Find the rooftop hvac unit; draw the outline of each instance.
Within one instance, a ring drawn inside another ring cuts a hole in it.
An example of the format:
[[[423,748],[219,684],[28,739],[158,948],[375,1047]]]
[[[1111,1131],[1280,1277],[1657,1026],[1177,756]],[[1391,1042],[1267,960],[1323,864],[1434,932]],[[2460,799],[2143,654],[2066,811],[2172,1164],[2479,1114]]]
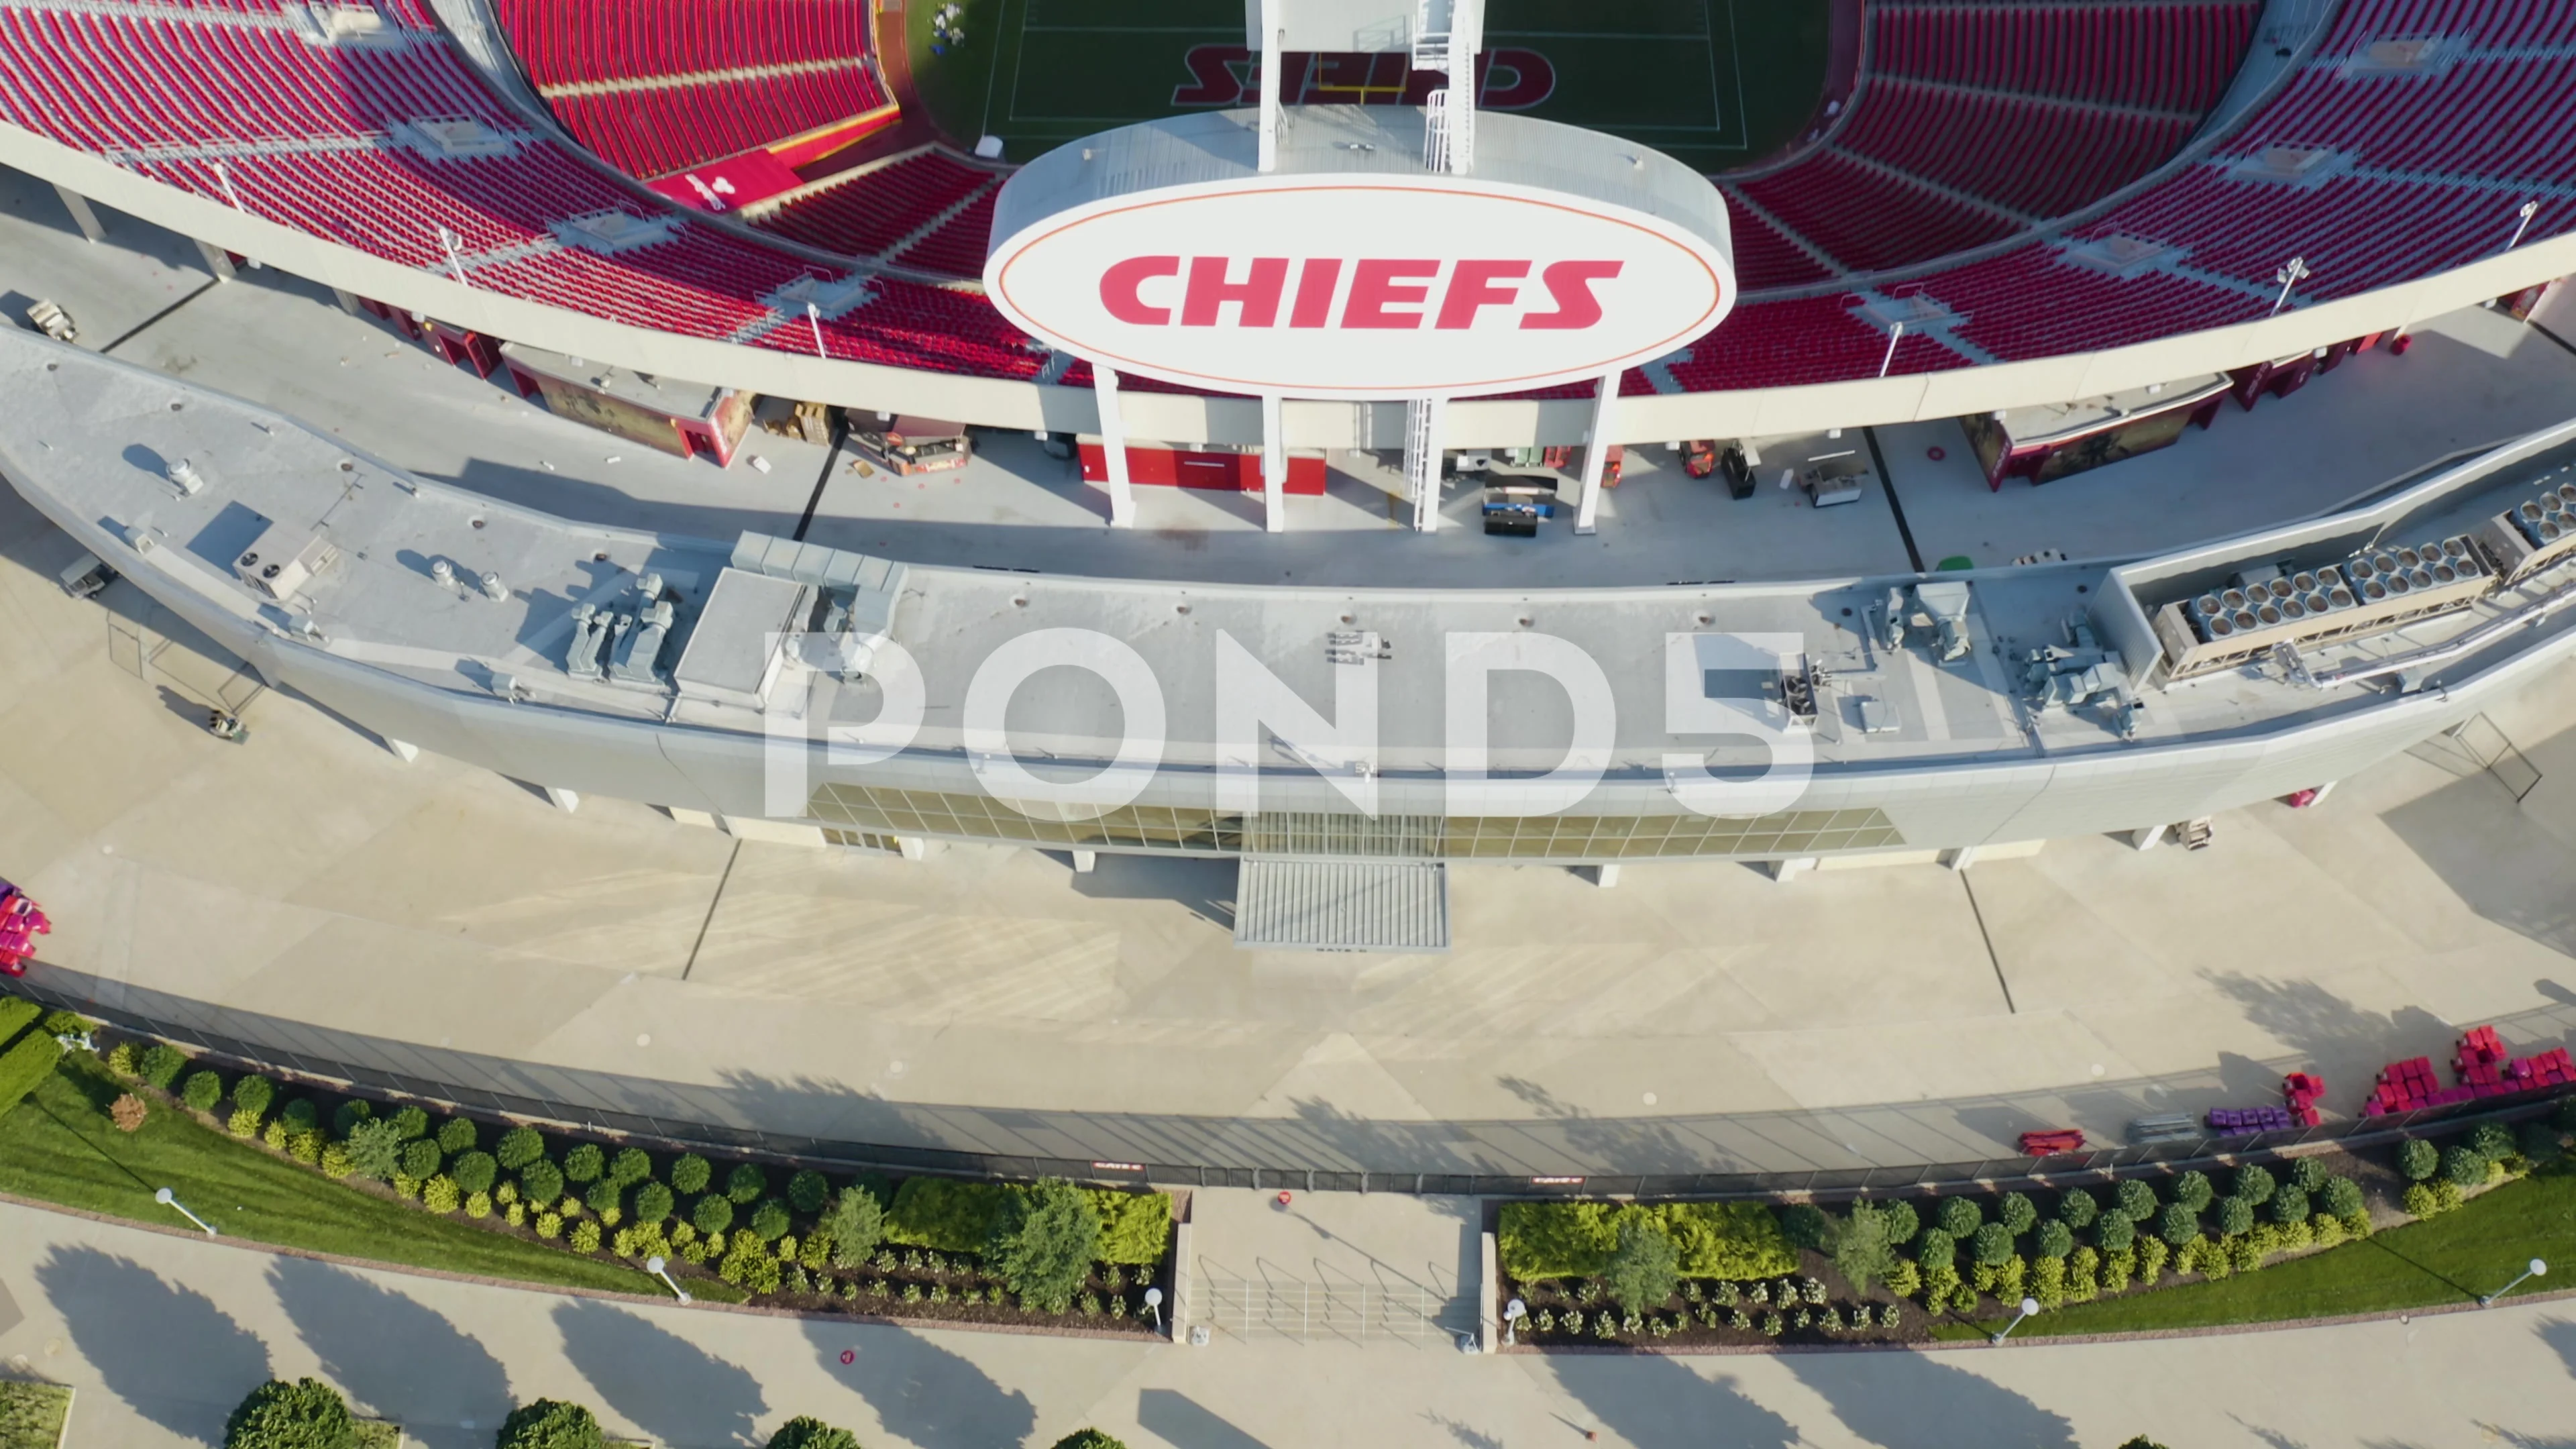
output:
[[[234,563],[234,573],[257,593],[272,601],[283,602],[292,599],[337,559],[337,549],[319,533],[285,524],[272,523]]]

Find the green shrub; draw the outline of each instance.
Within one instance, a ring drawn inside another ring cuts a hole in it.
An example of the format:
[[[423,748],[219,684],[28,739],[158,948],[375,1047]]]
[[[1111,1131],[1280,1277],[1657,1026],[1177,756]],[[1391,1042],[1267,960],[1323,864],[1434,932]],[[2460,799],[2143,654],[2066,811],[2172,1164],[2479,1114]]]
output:
[[[1517,1279],[1596,1276],[1616,1246],[1618,1222],[1627,1214],[1646,1214],[1658,1219],[1677,1245],[1682,1275],[1689,1278],[1751,1279],[1793,1272],[1798,1262],[1772,1210],[1760,1203],[1701,1203],[1649,1205],[1578,1201],[1506,1203],[1500,1211],[1497,1251]],[[923,1178],[905,1182],[886,1234],[891,1241],[910,1242],[897,1228],[907,1198]]]
[[[535,1203],[554,1203],[565,1194],[565,1182],[561,1170],[549,1160],[540,1158],[520,1170],[518,1179],[523,1195]]]
[[[427,1137],[430,1129],[430,1119],[426,1110],[416,1105],[406,1105],[393,1111],[385,1118],[393,1127],[401,1140],[406,1142]]]
[[[711,1193],[699,1198],[692,1211],[691,1222],[701,1233],[712,1234],[723,1232],[730,1227],[734,1216],[734,1203],[723,1194]]]
[[[820,1231],[829,1238],[831,1264],[844,1268],[862,1267],[884,1236],[884,1209],[874,1194],[858,1186],[842,1190],[822,1219]],[[1168,1219],[1168,1199],[1164,1199],[1165,1215]]]
[[[21,998],[0,997],[0,1044],[4,1044],[36,1021],[43,1012],[36,1003]]]
[[[136,1045],[131,1042],[119,1042],[107,1053],[106,1064],[110,1072],[119,1079],[132,1080],[139,1075],[139,1055]]]
[[[809,1215],[819,1213],[827,1203],[830,1194],[829,1183],[822,1173],[807,1168],[793,1173],[787,1191],[787,1199],[797,1213]]]
[[[312,1099],[305,1097],[298,1097],[288,1101],[280,1114],[279,1121],[289,1135],[317,1130],[319,1123],[319,1109]]]
[[[1918,1236],[1923,1224],[1914,1202],[1900,1198],[1878,1204],[1877,1209],[1885,1222],[1887,1235],[1891,1243],[1901,1244],[1911,1242]]]
[[[2030,1231],[2038,1217],[2035,1205],[2026,1194],[2016,1191],[2005,1194],[1999,1205],[1998,1219],[2013,1236],[2017,1237]]]
[[[515,1408],[501,1426],[496,1439],[496,1449],[605,1449],[606,1439],[593,1413],[582,1405],[543,1399]]]
[[[2553,1123],[2563,1132],[2576,1133],[2576,1092],[2559,1098],[2552,1116]]]
[[[2232,1196],[2243,1200],[2251,1206],[2259,1207],[2270,1199],[2277,1187],[2275,1176],[2264,1166],[2247,1164],[2237,1168],[2234,1174]]]
[[[2190,1170],[2176,1178],[2172,1194],[2172,1201],[2198,1213],[2206,1209],[2214,1197],[2214,1187],[2206,1174],[2198,1170]]]
[[[1099,1261],[1127,1266],[1151,1267],[1161,1263],[1169,1247],[1171,1224],[1171,1199],[1159,1192],[1127,1192],[1110,1189],[1086,1189],[1102,1222]],[[853,1189],[867,1193],[864,1187]]]
[[[2402,1175],[2411,1181],[2423,1181],[2432,1177],[2440,1165],[2440,1153],[2438,1148],[2428,1140],[2417,1138],[2408,1140],[2401,1145],[2397,1154],[2397,1166]]]
[[[2440,1153],[2440,1168],[2442,1179],[2463,1189],[2484,1186],[2489,1179],[2489,1159],[2473,1147],[2465,1145],[2455,1145]]]
[[[947,1252],[983,1252],[1009,1211],[1012,1189],[1004,1185],[933,1177],[912,1177],[902,1183],[886,1220],[885,1240],[901,1245]]]
[[[754,1211],[749,1222],[750,1231],[763,1242],[774,1242],[786,1234],[792,1224],[788,1206],[777,1198],[764,1199]]]
[[[265,1076],[247,1075],[234,1082],[231,1095],[236,1111],[248,1111],[257,1119],[264,1119],[275,1101],[276,1084]]]
[[[747,1206],[759,1200],[767,1191],[767,1179],[764,1171],[754,1163],[738,1163],[727,1173],[724,1194],[739,1206]]]
[[[225,1449],[356,1449],[357,1429],[345,1401],[335,1388],[308,1376],[293,1382],[272,1380],[252,1390],[231,1414],[226,1424]]]
[[[640,1148],[630,1146],[619,1149],[607,1162],[603,1178],[624,1189],[651,1178],[652,1162],[649,1153]]]
[[[401,1148],[400,1169],[403,1174],[415,1179],[426,1179],[437,1172],[444,1158],[439,1145],[435,1140],[424,1137],[405,1142]]]
[[[461,1206],[463,1195],[454,1179],[439,1173],[424,1180],[421,1190],[421,1200],[425,1208],[442,1213],[455,1212]]]
[[[87,1034],[95,1024],[88,1018],[77,1012],[66,1009],[56,1009],[46,1012],[41,1028],[46,1035],[53,1036],[69,1035],[77,1037]]]
[[[594,1213],[606,1218],[613,1213],[622,1215],[624,1192],[622,1187],[611,1178],[603,1177],[586,1187],[581,1195],[584,1205]]]
[[[154,1087],[167,1091],[175,1083],[188,1064],[186,1056],[177,1049],[164,1042],[148,1048],[142,1055],[140,1069],[143,1080]]]
[[[479,1145],[479,1128],[471,1118],[454,1116],[446,1119],[439,1125],[435,1139],[442,1152],[451,1156],[476,1149]]]
[[[1825,1245],[1832,1225],[1829,1217],[1822,1208],[1810,1203],[1792,1203],[1777,1210],[1782,1233],[1794,1247],[1807,1250],[1821,1250]]]
[[[634,1220],[640,1224],[658,1224],[670,1218],[674,1207],[674,1195],[669,1187],[658,1182],[647,1181],[636,1190],[632,1205]]]
[[[0,1115],[5,1115],[13,1109],[47,1076],[55,1070],[63,1051],[55,1039],[38,1033],[29,1033],[0,1055]]]
[[[2309,1194],[2294,1185],[2278,1188],[2268,1203],[2268,1215],[2274,1223],[2284,1225],[2305,1222],[2310,1214]]]
[[[2234,1237],[2250,1231],[2254,1224],[2255,1205],[2241,1197],[2231,1196],[2216,1203],[2215,1218],[2220,1234],[2225,1237]]]
[[[562,1163],[563,1172],[567,1181],[577,1186],[587,1184],[601,1179],[606,1169],[606,1155],[597,1143],[582,1142],[575,1145],[564,1153]]]
[[[342,1142],[332,1142],[322,1147],[318,1165],[321,1172],[327,1177],[334,1180],[346,1179],[356,1172],[356,1164],[350,1153],[348,1145]]]
[[[1974,1262],[1987,1265],[1997,1265],[2014,1256],[2014,1234],[2003,1222],[1983,1223],[1972,1236],[1971,1255]]]
[[[1964,1240],[1972,1237],[1983,1221],[1982,1209],[1974,1199],[1966,1197],[1952,1197],[1941,1201],[1935,1216],[1938,1226],[1956,1240]]]
[[[2062,1259],[2074,1250],[2074,1230],[2061,1220],[2051,1220],[2038,1225],[2035,1242],[2037,1252],[2042,1259]]]
[[[2165,1207],[2160,1216],[2158,1234],[2164,1242],[2175,1248],[2199,1238],[2199,1213],[2184,1203],[2178,1201]]]
[[[2107,1254],[2130,1248],[2136,1237],[2136,1222],[2123,1212],[2111,1212],[2100,1217],[2094,1225],[2094,1238],[2101,1250]]]
[[[352,1172],[357,1176],[384,1182],[401,1170],[402,1141],[389,1121],[365,1120],[357,1123],[343,1145]]]
[[[602,1238],[602,1230],[598,1219],[585,1217],[572,1224],[566,1239],[567,1243],[576,1253],[593,1253],[600,1249]]]
[[[222,1099],[224,1092],[224,1082],[219,1072],[209,1069],[189,1073],[181,1086],[180,1099],[188,1108],[199,1112],[211,1112]]]
[[[461,1189],[469,1193],[491,1190],[497,1178],[500,1164],[493,1155],[474,1150],[460,1156],[449,1166]],[[534,1184],[528,1183],[528,1174],[522,1174],[522,1188],[532,1188]]]
[[[784,1267],[762,1243],[749,1233],[735,1235],[729,1250],[718,1266],[719,1276],[728,1282],[754,1293],[773,1293],[779,1290]]]
[[[706,1158],[693,1153],[681,1156],[673,1162],[670,1173],[670,1183],[675,1192],[682,1195],[691,1195],[705,1191],[712,1180],[712,1167]]]
[[[2143,1222],[2155,1216],[2160,1206],[2158,1197],[2153,1184],[2143,1179],[2130,1179],[2119,1184],[2116,1193],[2117,1209],[2134,1223]]]
[[[2058,1219],[2071,1229],[2080,1230],[2092,1225],[2100,1215],[2099,1203],[2088,1190],[2079,1187],[2066,1190],[2058,1202]]]
[[[2555,1161],[2563,1155],[2559,1131],[2547,1122],[2535,1120],[2522,1123],[2517,1135],[2517,1149],[2524,1158],[2535,1166],[2545,1165]]]
[[[769,1438],[766,1449],[859,1449],[858,1441],[851,1432],[808,1416],[800,1416],[790,1420]]]
[[[1096,1429],[1086,1428],[1067,1436],[1056,1443],[1051,1449],[1127,1449],[1122,1442]]]
[[[316,1165],[323,1155],[323,1134],[317,1129],[291,1133],[287,1138],[285,1150],[292,1159],[306,1165]]]
[[[489,1192],[478,1192],[468,1194],[463,1205],[463,1210],[470,1219],[480,1220],[488,1218],[493,1210],[493,1204]]]
[[[2489,1122],[2481,1124],[2472,1130],[2468,1138],[2468,1145],[2482,1156],[2492,1159],[2513,1155],[2516,1151],[2514,1131],[2503,1123]]]
[[[2170,1257],[2170,1246],[2159,1236],[2141,1236],[2135,1245],[2138,1280],[2143,1284],[2151,1285],[2156,1282]]]
[[[1888,1277],[1896,1262],[1887,1216],[1866,1203],[1856,1203],[1846,1218],[1838,1222],[1828,1236],[1828,1246],[1836,1269],[1857,1293],[1866,1294],[1876,1282]]]
[[[1662,1305],[1677,1291],[1680,1279],[1676,1246],[1660,1223],[1640,1215],[1620,1224],[1616,1245],[1602,1273],[1603,1285],[1611,1300],[1635,1312]]]
[[[2297,1159],[2289,1166],[2289,1184],[2312,1197],[2319,1192],[2329,1175],[2326,1165],[2321,1157],[2310,1156]]]
[[[1917,1261],[1928,1271],[1935,1268],[1955,1268],[1957,1248],[1955,1239],[1945,1229],[1935,1227],[1926,1229],[1920,1234],[1916,1246]]]
[[[374,1105],[366,1100],[353,1098],[343,1101],[334,1111],[330,1133],[335,1139],[345,1141],[359,1124],[374,1119]]]
[[[2410,1216],[2421,1219],[2431,1218],[2439,1214],[2443,1209],[2433,1183],[2417,1182],[2409,1185],[2402,1194],[2401,1205]]]
[[[2327,1178],[2321,1191],[2320,1200],[2324,1211],[2337,1218],[2347,1218],[2364,1213],[2366,1209],[2364,1195],[2356,1182],[2347,1177],[2333,1176]]]
[[[990,1271],[1025,1304],[1044,1312],[1064,1313],[1096,1258],[1101,1226],[1098,1212],[1089,1197],[1072,1185],[1056,1179],[1043,1179],[1008,1195],[1008,1211],[997,1225],[985,1254]]]
[[[524,1175],[524,1169],[544,1158],[546,1150],[545,1138],[533,1128],[518,1126],[505,1131],[499,1139],[494,1156],[504,1169]]]

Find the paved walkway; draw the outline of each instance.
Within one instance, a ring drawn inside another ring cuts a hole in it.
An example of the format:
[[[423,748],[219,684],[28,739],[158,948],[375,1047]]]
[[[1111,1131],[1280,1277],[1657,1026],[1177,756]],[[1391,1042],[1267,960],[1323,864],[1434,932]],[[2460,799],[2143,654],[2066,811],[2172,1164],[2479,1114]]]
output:
[[[871,1449],[1019,1449],[1094,1423],[1140,1449],[1543,1449],[1587,1444],[1648,1446],[2106,1449],[2141,1431],[2179,1449],[2560,1446],[2576,1416],[2576,1312],[2544,1305],[2280,1334],[2087,1347],[2030,1345],[1995,1351],[1718,1357],[1463,1356],[1447,1348],[1221,1340],[1208,1350],[1010,1335],[930,1332],[600,1301],[349,1269],[0,1205],[0,1362],[78,1386],[73,1449],[150,1449],[219,1442],[225,1412],[264,1376],[320,1374],[433,1449],[482,1449],[512,1402],[548,1395],[590,1402],[613,1428],[673,1449],[753,1445],[791,1414],[811,1413],[852,1428]]]

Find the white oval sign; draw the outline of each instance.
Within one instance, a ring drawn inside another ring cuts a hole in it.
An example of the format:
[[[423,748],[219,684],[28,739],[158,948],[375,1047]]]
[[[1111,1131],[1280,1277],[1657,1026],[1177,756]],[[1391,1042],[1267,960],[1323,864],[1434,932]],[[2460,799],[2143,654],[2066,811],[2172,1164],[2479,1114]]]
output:
[[[1383,399],[1509,392],[1595,376],[1667,354],[1713,328],[1733,305],[1736,289],[1729,256],[1706,239],[1641,212],[1566,194],[1470,178],[1284,175],[1128,193],[1046,216],[999,244],[986,262],[986,291],[1006,317],[1036,337],[1085,360],[1171,382],[1225,392],[1324,398]]]

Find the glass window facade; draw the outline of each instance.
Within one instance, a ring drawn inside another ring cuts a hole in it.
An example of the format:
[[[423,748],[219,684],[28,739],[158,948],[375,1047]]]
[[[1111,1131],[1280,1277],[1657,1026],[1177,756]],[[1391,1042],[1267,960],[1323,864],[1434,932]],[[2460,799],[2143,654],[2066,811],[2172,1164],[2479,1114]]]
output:
[[[1771,858],[1902,847],[1903,838],[1878,808],[1798,811],[1744,819],[1714,819],[1702,816],[1574,815],[1519,817],[1363,816],[1355,813],[1268,812],[1252,817],[1209,809],[1129,805],[1086,820],[1039,819],[985,796],[827,783],[811,796],[809,815],[827,829],[957,838],[1064,848],[1454,860],[1615,860],[1718,857]]]

